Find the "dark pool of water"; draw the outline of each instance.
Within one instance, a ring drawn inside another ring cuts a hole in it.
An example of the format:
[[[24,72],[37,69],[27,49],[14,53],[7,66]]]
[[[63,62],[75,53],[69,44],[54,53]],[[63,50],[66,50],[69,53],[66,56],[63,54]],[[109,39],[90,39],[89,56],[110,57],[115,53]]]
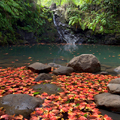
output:
[[[107,71],[107,69],[111,70],[120,65],[120,46],[116,46],[100,45],[59,45],[55,44],[47,45],[38,44],[36,45],[28,45],[14,46],[10,46],[0,47],[0,67],[6,68],[4,67],[12,67],[27,66],[27,65],[35,62],[48,63],[53,62],[58,64],[65,65],[75,56],[77,56],[83,54],[92,54],[96,56],[102,65],[102,67],[103,71]]]

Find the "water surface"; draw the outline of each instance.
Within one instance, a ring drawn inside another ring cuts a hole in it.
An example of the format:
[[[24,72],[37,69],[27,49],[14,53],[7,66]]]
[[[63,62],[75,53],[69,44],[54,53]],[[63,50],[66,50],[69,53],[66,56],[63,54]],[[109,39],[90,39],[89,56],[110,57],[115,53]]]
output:
[[[26,66],[30,64],[35,62],[48,63],[53,62],[58,64],[65,65],[74,57],[83,54],[92,54],[96,56],[102,65],[102,68],[105,72],[107,68],[110,69],[112,69],[119,66],[120,64],[120,46],[99,45],[64,45],[52,44],[48,45],[42,44],[38,44],[36,45],[28,45],[10,46],[0,47],[0,67],[4,67],[2,68],[9,67],[13,67]]]

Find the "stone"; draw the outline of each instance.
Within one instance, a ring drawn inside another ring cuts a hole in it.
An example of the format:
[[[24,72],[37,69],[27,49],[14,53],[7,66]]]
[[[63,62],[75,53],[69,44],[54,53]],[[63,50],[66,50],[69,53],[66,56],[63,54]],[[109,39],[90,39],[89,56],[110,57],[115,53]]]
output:
[[[98,107],[103,107],[112,111],[116,112],[120,112],[120,96],[115,94],[107,93],[100,93],[102,94],[95,95],[94,98],[96,103]]]
[[[72,67],[75,71],[80,72],[90,72],[91,73],[100,72],[101,68],[100,62],[99,61],[94,55],[90,54],[82,54],[82,55],[75,57],[71,60],[70,61],[67,66],[70,67]]]
[[[120,40],[120,34],[116,34],[115,37],[117,40]]]
[[[57,96],[58,92],[63,92],[63,90],[58,86],[54,84],[47,83],[45,84],[40,84],[32,86],[33,89],[41,94],[41,93],[45,92],[49,94],[49,95],[54,94],[56,94]]]
[[[54,63],[48,63],[48,65],[52,67],[57,68],[61,67],[61,65]]]
[[[42,73],[40,73],[35,80],[35,81],[39,82],[37,81],[46,80],[51,80],[52,78],[50,74]]]
[[[73,68],[71,67],[62,66],[58,68],[53,71],[53,74],[58,75],[69,75],[73,72]]]
[[[119,94],[120,94],[120,78],[116,78],[116,79],[111,80],[107,86],[109,90],[110,93]]]
[[[119,66],[115,68],[114,71],[119,74],[120,74],[120,66]]]
[[[108,75],[108,72],[103,71],[99,73],[102,75]]]
[[[1,98],[0,99],[0,107],[2,107],[7,111],[5,112],[9,115],[15,115],[13,114],[18,115],[23,115],[23,117],[28,118],[30,117],[30,113],[33,112],[36,107],[40,106],[43,102],[43,100],[39,98],[33,97],[29,95],[25,94],[10,94],[5,96]]]
[[[116,76],[117,75],[119,74],[113,70],[115,69],[111,67],[109,70],[109,68],[105,70],[109,73],[108,74]]]
[[[93,31],[92,30],[88,30],[85,34],[86,37],[88,38],[92,38],[93,36]]]
[[[50,10],[52,10],[56,9],[56,3],[52,3],[50,7]]]
[[[117,78],[112,80],[108,83],[111,84],[120,84],[120,78]]]
[[[40,73],[46,73],[51,72],[51,66],[43,64],[43,63],[36,62],[28,66],[28,69],[32,70],[33,72]]]

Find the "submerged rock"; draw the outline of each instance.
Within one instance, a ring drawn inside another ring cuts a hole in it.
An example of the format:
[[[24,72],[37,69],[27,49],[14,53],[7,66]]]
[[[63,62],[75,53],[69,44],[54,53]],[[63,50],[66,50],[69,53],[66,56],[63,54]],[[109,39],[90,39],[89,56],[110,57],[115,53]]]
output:
[[[70,67],[72,67],[75,71],[80,72],[88,72],[92,73],[99,72],[101,70],[101,66],[99,61],[98,60],[94,55],[90,54],[82,54],[82,55],[75,57],[69,62],[67,66]]]
[[[23,115],[23,117],[28,118],[30,117],[30,113],[34,111],[35,107],[36,107],[40,106],[43,102],[43,100],[39,98],[33,97],[29,95],[25,94],[10,94],[5,96],[1,98],[0,99],[0,107],[2,107],[7,111],[5,112],[9,115],[15,115],[13,114],[18,115]]]

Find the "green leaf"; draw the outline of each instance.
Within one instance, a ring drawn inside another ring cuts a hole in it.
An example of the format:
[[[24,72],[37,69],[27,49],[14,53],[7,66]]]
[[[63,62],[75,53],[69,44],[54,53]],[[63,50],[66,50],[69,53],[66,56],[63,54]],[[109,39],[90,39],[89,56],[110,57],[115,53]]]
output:
[[[87,119],[87,114],[85,114],[84,115]]]
[[[58,92],[60,89],[61,88],[57,88]]]
[[[100,26],[100,32],[103,32],[103,26]]]
[[[38,88],[38,90],[41,90],[43,88]]]
[[[40,94],[40,92],[35,92],[32,94],[36,95]]]
[[[70,100],[69,100],[64,103],[70,103]]]
[[[80,104],[81,103],[77,103],[76,106],[79,106]]]

